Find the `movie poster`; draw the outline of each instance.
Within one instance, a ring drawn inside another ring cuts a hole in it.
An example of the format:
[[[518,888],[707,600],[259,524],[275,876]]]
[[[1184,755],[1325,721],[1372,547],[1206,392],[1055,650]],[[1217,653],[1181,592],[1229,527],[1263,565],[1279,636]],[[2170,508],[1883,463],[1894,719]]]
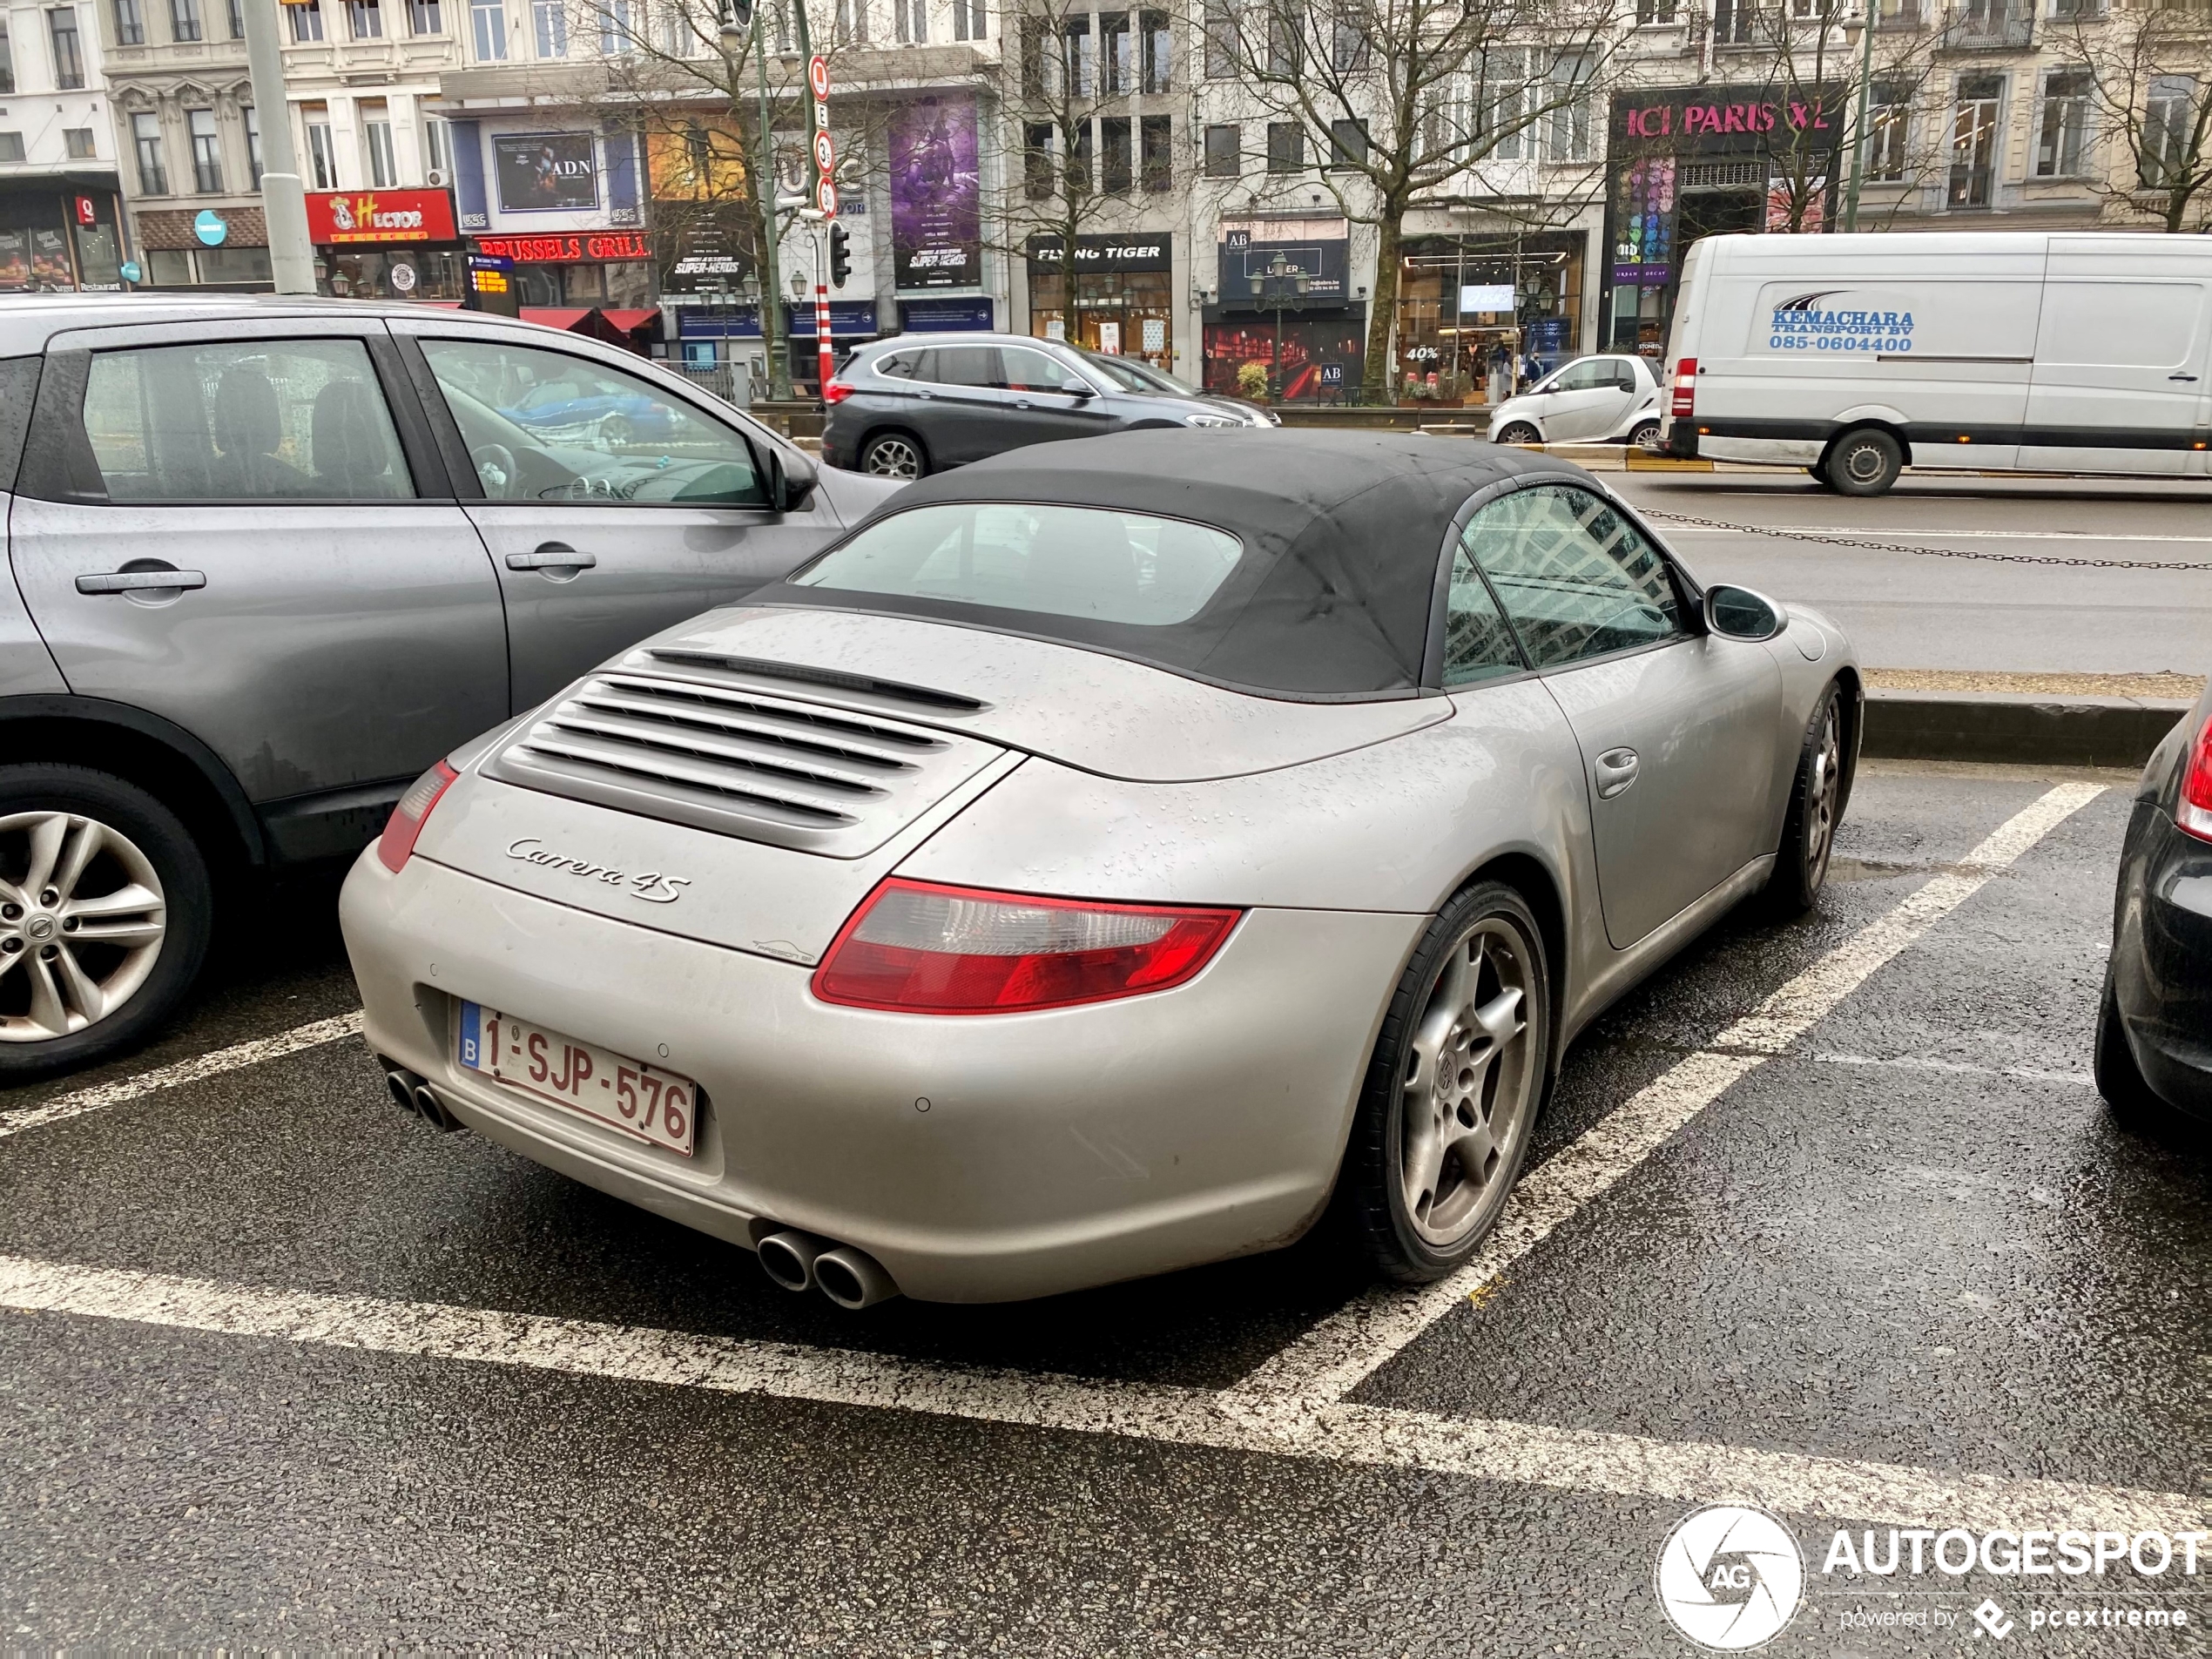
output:
[[[596,139],[590,132],[498,135],[493,138],[500,205],[505,212],[585,211],[598,206]]]
[[[930,97],[903,105],[894,118],[890,135],[891,194],[895,282],[899,290],[980,287],[982,273],[976,109],[973,96],[957,98]]]

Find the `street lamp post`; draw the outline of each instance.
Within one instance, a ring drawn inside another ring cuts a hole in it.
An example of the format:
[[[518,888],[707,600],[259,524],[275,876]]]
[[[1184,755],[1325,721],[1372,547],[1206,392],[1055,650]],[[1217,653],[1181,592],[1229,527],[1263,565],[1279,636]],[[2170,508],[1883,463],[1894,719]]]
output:
[[[285,89],[275,0],[243,0],[239,14],[245,25],[251,87],[259,120],[265,166],[260,183],[273,289],[279,294],[314,294],[316,291],[313,253]]]
[[[1871,59],[1879,0],[1863,0],[1866,10],[1861,30],[1861,61],[1853,130],[1853,152],[1844,215],[1844,232],[1856,233],[1867,137],[1866,125],[1870,109]]]
[[[1310,285],[1309,273],[1291,264],[1278,251],[1261,273],[1250,278],[1258,309],[1273,311],[1276,319],[1271,366],[1274,376],[1273,394],[1279,401],[1284,391],[1282,367],[1284,313],[1301,313],[1306,305]]]

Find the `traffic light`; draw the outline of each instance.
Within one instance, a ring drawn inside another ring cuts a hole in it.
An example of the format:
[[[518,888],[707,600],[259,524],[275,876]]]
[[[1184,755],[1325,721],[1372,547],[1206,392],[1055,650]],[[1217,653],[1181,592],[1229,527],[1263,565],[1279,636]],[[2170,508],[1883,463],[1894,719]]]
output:
[[[829,277],[833,287],[842,288],[851,273],[847,232],[843,226],[833,223],[829,234]]]

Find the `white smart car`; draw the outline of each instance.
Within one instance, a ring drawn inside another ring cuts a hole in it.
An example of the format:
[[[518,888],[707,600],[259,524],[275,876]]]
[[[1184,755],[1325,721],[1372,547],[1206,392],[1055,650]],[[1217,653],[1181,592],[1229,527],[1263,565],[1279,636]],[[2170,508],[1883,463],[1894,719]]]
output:
[[[1636,354],[1617,354],[1582,357],[1561,367],[1528,390],[1496,406],[1489,426],[1492,440],[1503,443],[1626,442],[1647,448],[1656,448],[1661,435],[1660,388],[1652,366]]]

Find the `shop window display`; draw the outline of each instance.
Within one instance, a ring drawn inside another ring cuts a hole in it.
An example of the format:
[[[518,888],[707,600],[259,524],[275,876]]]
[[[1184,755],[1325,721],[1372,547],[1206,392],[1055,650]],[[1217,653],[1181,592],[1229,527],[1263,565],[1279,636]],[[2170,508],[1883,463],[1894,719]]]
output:
[[[1029,279],[1032,335],[1065,341],[1105,354],[1138,356],[1163,371],[1174,372],[1172,325],[1173,299],[1170,272],[1085,272],[1078,273],[1076,317],[1070,324],[1064,275],[1033,270]]]
[[[1504,401],[1575,352],[1581,307],[1584,238],[1571,233],[1511,238],[1428,238],[1407,243],[1399,277],[1397,360],[1392,378],[1397,402],[1447,408],[1488,406]]]

